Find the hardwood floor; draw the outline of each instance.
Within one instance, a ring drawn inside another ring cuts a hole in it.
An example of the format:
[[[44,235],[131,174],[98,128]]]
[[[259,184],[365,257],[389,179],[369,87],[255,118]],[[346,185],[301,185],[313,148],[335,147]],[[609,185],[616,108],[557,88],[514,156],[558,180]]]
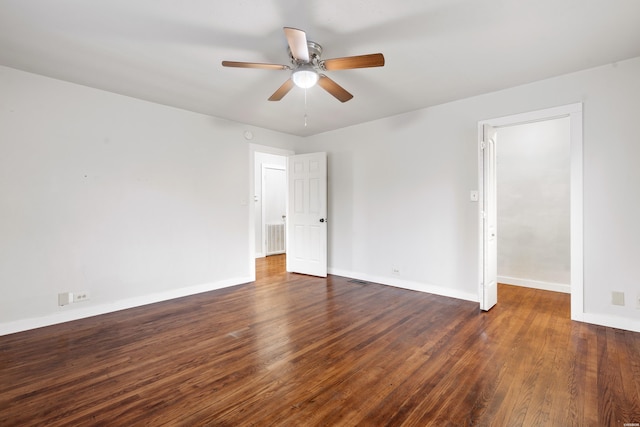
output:
[[[282,272],[283,256],[260,260],[257,282],[32,331],[0,337],[0,426],[60,425],[75,426],[94,425],[281,426],[439,426],[482,425],[511,426],[622,426],[626,423],[640,423],[640,334],[569,321],[569,295],[500,285],[499,305],[484,314],[475,303],[332,276],[322,279]]]

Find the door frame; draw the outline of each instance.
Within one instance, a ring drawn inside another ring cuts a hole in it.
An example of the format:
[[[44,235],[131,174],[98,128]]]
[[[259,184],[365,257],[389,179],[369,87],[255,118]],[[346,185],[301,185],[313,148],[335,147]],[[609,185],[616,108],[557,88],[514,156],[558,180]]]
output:
[[[255,267],[256,263],[255,252],[256,248],[255,239],[255,204],[254,200],[255,192],[255,181],[256,153],[262,153],[278,155],[287,157],[296,153],[293,150],[283,149],[267,146],[251,143],[249,143],[249,193],[247,197],[248,203],[249,216],[248,227],[248,248],[249,276],[251,281],[255,281],[256,277],[256,271]]]
[[[479,196],[478,205],[479,237],[478,254],[479,300],[482,305],[484,266],[484,254],[483,209],[485,196],[483,187],[484,165],[482,145],[483,137],[483,128],[485,124],[498,128],[566,117],[570,117],[570,210],[571,284],[571,320],[584,321],[584,296],[583,221],[583,108],[582,103],[575,103],[556,107],[484,120],[478,122],[478,180]]]

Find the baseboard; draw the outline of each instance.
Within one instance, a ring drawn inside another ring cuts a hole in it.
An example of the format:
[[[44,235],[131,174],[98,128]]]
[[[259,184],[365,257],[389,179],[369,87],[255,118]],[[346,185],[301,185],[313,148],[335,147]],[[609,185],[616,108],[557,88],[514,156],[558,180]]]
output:
[[[331,274],[354,279],[406,289],[459,299],[475,302],[478,302],[478,295],[474,293],[469,293],[454,289],[446,288],[419,282],[405,280],[397,278],[378,276],[332,268],[328,268],[328,273]]]
[[[247,283],[253,281],[248,277],[242,277],[163,292],[90,307],[61,312],[46,316],[36,318],[24,319],[0,324],[0,336],[6,335],[81,319],[160,302]],[[442,296],[471,301],[478,302],[478,296],[474,294],[417,282],[353,272],[339,269],[328,268],[329,274],[422,292],[430,293]],[[592,324],[637,332],[640,332],[640,320],[631,319],[618,316],[590,313],[580,313],[580,318],[574,318],[574,320]]]
[[[328,268],[328,273],[331,274],[354,279],[391,286],[465,300],[478,302],[478,296],[474,294],[417,282],[378,276],[332,268]],[[618,316],[607,315],[591,313],[580,313],[579,318],[573,318],[573,320],[597,325],[636,332],[640,332],[640,320],[626,318]],[[550,290],[560,292],[569,292],[571,286],[567,285],[540,282],[535,282],[536,285],[542,284],[549,287],[544,290]],[[521,286],[532,287],[527,285],[534,281],[525,281],[526,284],[516,284],[516,286]]]
[[[584,313],[581,317],[582,322],[625,330],[636,332],[640,332],[640,319],[632,319],[618,316],[592,313]]]
[[[525,279],[503,276],[498,276],[497,279],[499,283],[530,288],[552,291],[566,293],[571,293],[571,288],[570,284],[564,284],[549,282]]]
[[[42,317],[23,319],[0,324],[0,336],[53,325],[123,310],[183,297],[246,283],[251,282],[250,277],[240,277],[212,283],[203,284],[137,297],[130,298],[118,301],[86,307],[75,308],[71,310],[65,309],[73,306],[65,306],[60,312]]]

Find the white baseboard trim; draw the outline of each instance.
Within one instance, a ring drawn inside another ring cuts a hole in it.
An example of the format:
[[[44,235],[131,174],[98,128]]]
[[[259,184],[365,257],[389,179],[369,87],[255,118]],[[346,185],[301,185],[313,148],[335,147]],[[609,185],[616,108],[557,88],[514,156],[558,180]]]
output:
[[[497,279],[499,283],[530,288],[552,291],[566,293],[571,293],[571,288],[570,284],[564,284],[548,282],[526,279],[503,276],[498,276]]]
[[[250,277],[242,277],[217,282],[204,284],[157,293],[89,307],[83,307],[71,310],[65,310],[68,306],[61,308],[61,312],[41,317],[25,319],[0,324],[0,336],[6,335],[95,316],[183,297],[251,282]],[[438,295],[448,297],[477,302],[479,297],[475,294],[418,282],[353,272],[339,269],[329,268],[327,273],[344,277]],[[574,320],[592,324],[637,332],[640,332],[640,320],[611,315],[592,313],[580,313],[579,318],[574,318]]]
[[[248,277],[239,277],[212,283],[208,283],[151,294],[93,306],[75,307],[73,304],[65,307],[60,307],[61,311],[50,315],[34,318],[23,319],[0,324],[0,336],[53,325],[109,313],[169,300],[188,296],[246,283],[253,281]]]
[[[327,273],[331,274],[354,279],[391,286],[454,298],[476,302],[478,302],[478,296],[474,294],[417,282],[409,281],[393,278],[377,276],[338,269],[333,268],[329,268]],[[640,332],[640,320],[631,319],[623,317],[592,313],[580,313],[578,318],[572,318],[572,320],[608,327],[637,332]],[[553,289],[543,289],[548,290],[570,293],[570,286],[559,284],[546,284],[555,286],[549,286]],[[517,284],[515,286],[522,286],[531,287],[525,285]],[[536,282],[544,284],[546,282]]]
[[[478,294],[465,292],[459,290],[441,287],[429,284],[419,282],[404,280],[399,278],[378,276],[332,268],[328,268],[328,273],[339,276],[390,286],[448,297],[475,302],[478,302]]]
[[[636,332],[640,332],[640,319],[632,319],[618,316],[592,313],[584,313],[581,317],[582,322],[625,330]]]

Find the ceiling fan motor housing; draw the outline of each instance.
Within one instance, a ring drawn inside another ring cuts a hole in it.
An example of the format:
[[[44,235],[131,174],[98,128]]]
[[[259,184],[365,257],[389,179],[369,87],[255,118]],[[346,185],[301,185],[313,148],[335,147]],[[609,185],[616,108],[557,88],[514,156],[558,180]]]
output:
[[[309,53],[309,62],[302,61],[295,58],[292,53],[290,47],[287,50],[294,69],[295,69],[305,64],[310,64],[318,69],[322,69],[321,60],[320,60],[323,49],[321,45],[315,42],[307,40],[307,44]]]

